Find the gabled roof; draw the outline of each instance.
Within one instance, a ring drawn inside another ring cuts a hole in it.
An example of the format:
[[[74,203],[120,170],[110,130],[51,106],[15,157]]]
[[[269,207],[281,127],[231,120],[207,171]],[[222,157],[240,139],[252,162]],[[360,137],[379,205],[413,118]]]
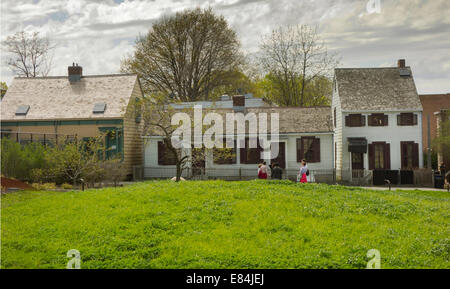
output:
[[[132,94],[134,88],[138,81],[137,76],[132,74],[120,74],[114,75],[83,76],[79,82],[70,83],[67,76],[55,77],[19,78],[15,78],[12,83],[2,101],[1,106],[1,120],[4,121],[12,120],[16,121],[21,120],[50,120],[73,119],[96,119],[119,118],[123,117]],[[106,109],[104,113],[94,113],[93,109],[96,103],[106,103]],[[27,115],[16,115],[16,109],[22,105],[30,105]]]
[[[343,111],[422,111],[422,107],[414,81],[410,67],[402,68],[393,67],[395,68],[341,68],[335,70],[335,74],[342,108]],[[401,76],[400,72],[407,72],[411,76]]]
[[[328,105],[322,107],[309,107],[305,108],[295,107],[268,107],[246,108],[244,115],[251,113],[255,113],[258,118],[258,113],[266,113],[268,130],[270,131],[271,115],[273,113],[279,113],[279,134],[289,134],[304,133],[308,134],[321,133],[330,133],[333,131],[332,122],[331,109]],[[226,126],[226,113],[234,113],[233,109],[210,108],[203,111],[203,117],[208,113],[212,112],[217,113],[222,116],[224,123],[224,130]],[[163,134],[161,130],[155,127],[151,127],[148,133],[151,136],[162,136]],[[192,114],[193,110],[188,110],[184,109],[183,112],[190,114],[192,122],[193,120]],[[248,131],[248,124],[246,124],[247,133]]]

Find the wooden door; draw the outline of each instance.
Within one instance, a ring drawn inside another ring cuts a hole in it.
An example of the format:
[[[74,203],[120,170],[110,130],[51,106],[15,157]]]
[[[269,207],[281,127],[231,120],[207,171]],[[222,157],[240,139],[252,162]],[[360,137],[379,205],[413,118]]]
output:
[[[272,164],[277,163],[278,163],[281,168],[285,169],[286,167],[286,145],[284,142],[281,142],[277,143],[272,143],[272,148],[274,148],[274,146],[278,144],[279,151],[277,157],[272,159],[271,162]],[[272,155],[274,154],[273,152]]]

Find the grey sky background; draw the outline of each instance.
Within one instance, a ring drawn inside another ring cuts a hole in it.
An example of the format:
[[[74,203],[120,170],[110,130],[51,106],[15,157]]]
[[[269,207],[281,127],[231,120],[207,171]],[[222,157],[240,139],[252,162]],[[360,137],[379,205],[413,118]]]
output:
[[[377,67],[394,66],[399,58],[405,58],[408,64],[412,67],[419,93],[450,93],[450,0],[381,0],[381,13],[368,13],[366,6],[369,0],[206,0],[41,0],[1,0],[1,40],[20,30],[39,31],[50,38],[57,46],[54,52],[53,69],[49,75],[65,75],[69,64],[76,62],[83,66],[84,74],[105,74],[118,73],[121,59],[133,52],[134,41],[138,35],[144,35],[154,21],[163,15],[169,15],[187,8],[204,7],[212,7],[215,12],[224,15],[230,24],[237,32],[245,52],[250,53],[257,51],[261,37],[280,25],[297,24],[320,25],[320,31],[330,50],[337,50],[342,58],[340,67]],[[2,51],[1,80],[10,84],[13,76],[4,62],[4,51]]]

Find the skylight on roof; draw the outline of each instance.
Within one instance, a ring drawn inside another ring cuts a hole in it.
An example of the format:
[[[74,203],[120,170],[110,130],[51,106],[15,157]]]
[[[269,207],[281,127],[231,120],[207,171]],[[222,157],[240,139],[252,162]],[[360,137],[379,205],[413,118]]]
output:
[[[18,115],[23,115],[23,116],[27,115],[28,111],[29,111],[30,107],[29,105],[20,105],[17,109],[15,114]]]
[[[105,112],[106,107],[106,103],[97,103],[94,105],[93,112],[93,113],[97,114],[101,114]]]

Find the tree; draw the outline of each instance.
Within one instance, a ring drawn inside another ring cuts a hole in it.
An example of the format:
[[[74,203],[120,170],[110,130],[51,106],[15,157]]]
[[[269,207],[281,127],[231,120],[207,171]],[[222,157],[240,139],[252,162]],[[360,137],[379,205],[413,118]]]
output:
[[[104,145],[103,147],[104,136],[100,136],[87,141],[77,141],[59,145],[49,149],[46,155],[49,166],[49,174],[57,178],[58,177],[72,181],[74,186],[82,179],[87,183],[93,184],[94,182],[102,179],[104,174],[102,163],[102,157],[99,156],[99,151],[103,151]]]
[[[49,39],[45,37],[41,37],[38,32],[29,32],[21,31],[7,37],[3,44],[6,51],[10,54],[6,58],[6,63],[16,75],[24,77],[30,77],[47,76],[51,68],[52,62],[52,51],[54,48]]]
[[[441,122],[439,124],[438,136],[433,140],[432,146],[434,151],[438,153],[440,157],[439,160],[440,162],[449,163],[450,161],[450,118],[449,120]],[[442,120],[446,119],[447,114],[442,112],[440,116]],[[439,162],[438,167],[440,164]]]
[[[3,98],[6,93],[6,92],[8,88],[7,84],[4,82],[0,82],[0,88],[1,94],[1,98]]]
[[[146,36],[137,38],[134,55],[122,61],[121,68],[123,72],[137,73],[140,78],[144,92],[148,94],[159,93],[172,96],[174,100],[185,101],[195,101],[205,99],[209,99],[213,90],[219,87],[228,85],[230,81],[230,74],[234,73],[241,62],[240,45],[235,32],[229,26],[224,17],[215,15],[211,9],[197,9],[180,12],[174,16],[162,18],[154,24]]]
[[[114,183],[114,187],[117,187],[118,182],[122,180],[126,177],[127,173],[127,171],[121,157],[118,157],[108,160],[103,163],[103,167],[105,172],[105,179],[110,181]]]
[[[161,94],[157,95],[153,95],[152,99],[148,98],[143,99],[141,103],[142,111],[142,116],[144,123],[144,130],[143,135],[162,135],[164,144],[175,160],[176,166],[176,182],[180,181],[183,170],[185,169],[189,159],[189,155],[182,156],[181,150],[174,147],[172,143],[172,137],[176,129],[176,127],[172,125],[172,118],[177,111],[168,104],[168,99]]]
[[[319,86],[315,81],[319,78],[323,79],[330,75],[339,62],[338,56],[329,52],[318,34],[317,27],[313,28],[307,25],[281,27],[273,31],[270,35],[263,38],[260,48],[259,62],[264,70],[272,88],[276,90],[279,95],[276,97],[278,103],[288,106],[306,106],[317,102],[314,98],[323,98],[323,93],[314,94],[314,89],[310,90],[310,94],[308,97],[308,87],[315,84]],[[331,87],[331,80],[327,85]]]

